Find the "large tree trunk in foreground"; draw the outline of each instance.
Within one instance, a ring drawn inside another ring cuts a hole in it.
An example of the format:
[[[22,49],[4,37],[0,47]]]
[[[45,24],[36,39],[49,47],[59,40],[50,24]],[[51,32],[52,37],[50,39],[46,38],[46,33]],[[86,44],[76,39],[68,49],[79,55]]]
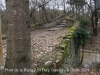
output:
[[[27,0],[7,0],[6,5],[7,3],[7,14],[8,26],[7,41],[7,54],[5,66],[4,75],[31,75],[31,72],[27,72],[25,69],[25,68],[27,69],[31,69],[31,47],[30,30],[29,26],[30,28],[29,19],[29,1]]]

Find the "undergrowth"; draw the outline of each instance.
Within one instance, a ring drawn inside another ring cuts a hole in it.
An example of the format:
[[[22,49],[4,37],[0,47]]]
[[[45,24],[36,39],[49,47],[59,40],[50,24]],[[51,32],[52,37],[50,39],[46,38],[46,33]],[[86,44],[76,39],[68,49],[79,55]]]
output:
[[[84,46],[86,42],[90,39],[91,35],[89,34],[91,33],[88,28],[87,26],[89,23],[90,22],[86,19],[82,18],[79,18],[77,19],[80,23],[79,27],[77,28],[73,36],[75,45],[75,51],[76,57],[78,53],[79,55],[78,51],[79,52],[80,48],[81,46],[84,51]],[[82,55],[81,62],[82,63],[83,56]]]

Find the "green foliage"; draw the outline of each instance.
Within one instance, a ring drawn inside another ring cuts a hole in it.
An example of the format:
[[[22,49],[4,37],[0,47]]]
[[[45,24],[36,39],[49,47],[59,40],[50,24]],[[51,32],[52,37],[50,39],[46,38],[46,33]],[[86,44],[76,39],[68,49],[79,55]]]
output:
[[[86,43],[86,41],[90,38],[90,34],[89,30],[82,28],[78,28],[76,32],[74,34],[74,38],[77,42],[78,44],[83,45],[81,44]]]
[[[76,20],[80,21],[80,27],[87,28],[88,23],[89,25],[89,21],[90,20],[86,19],[80,17],[76,19]]]
[[[70,3],[69,4],[78,6],[82,6],[86,3],[85,0],[70,0],[66,2]]]
[[[79,26],[75,32],[73,38],[74,38],[75,46],[75,50],[76,56],[78,51],[78,50],[80,46],[84,45],[89,39],[91,37],[90,32],[87,28],[87,26],[89,22],[88,20],[82,18],[77,20],[81,21],[80,22],[80,25]]]

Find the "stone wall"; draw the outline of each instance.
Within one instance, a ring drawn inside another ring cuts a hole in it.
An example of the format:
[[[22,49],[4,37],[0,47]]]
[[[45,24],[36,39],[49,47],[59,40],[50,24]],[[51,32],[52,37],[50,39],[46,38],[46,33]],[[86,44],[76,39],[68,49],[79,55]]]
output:
[[[31,26],[31,30],[41,29],[46,28],[48,28],[56,25],[63,21],[65,19],[66,15],[64,15],[66,14],[62,15],[50,21],[49,21],[46,23],[34,25]]]
[[[67,44],[65,45],[64,49],[65,48],[64,50],[66,51],[67,49],[68,56],[66,53],[64,60],[64,61],[61,66],[61,68],[63,68],[66,72],[63,72],[62,75],[65,75],[67,71],[68,72],[70,69],[77,66],[78,65],[77,61],[78,62],[80,61],[76,59],[79,57],[76,57],[75,52],[75,46],[74,42],[73,35],[79,24],[77,21],[76,21],[74,25],[72,26],[67,34],[64,38],[63,40],[68,40],[64,42]],[[66,42],[67,42],[68,43],[66,43]],[[62,43],[61,42],[61,44],[62,44]]]

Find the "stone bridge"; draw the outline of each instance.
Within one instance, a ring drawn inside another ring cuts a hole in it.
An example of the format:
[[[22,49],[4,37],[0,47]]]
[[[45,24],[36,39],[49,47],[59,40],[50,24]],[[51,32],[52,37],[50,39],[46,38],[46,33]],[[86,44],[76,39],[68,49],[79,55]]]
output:
[[[77,28],[79,24],[80,23],[75,20],[70,18],[71,15],[67,17],[65,16],[67,15],[61,15],[63,16],[59,16],[58,18],[51,21],[47,23],[35,25],[32,25],[31,28],[33,31],[31,33],[31,45],[32,55],[33,71],[32,69],[33,74],[40,75],[55,75],[62,74],[66,73],[68,68],[70,68],[74,66],[76,66],[75,52],[73,38],[73,34]],[[7,42],[6,40],[3,40],[3,50],[4,60],[6,56]],[[7,37],[3,37],[4,39]]]

